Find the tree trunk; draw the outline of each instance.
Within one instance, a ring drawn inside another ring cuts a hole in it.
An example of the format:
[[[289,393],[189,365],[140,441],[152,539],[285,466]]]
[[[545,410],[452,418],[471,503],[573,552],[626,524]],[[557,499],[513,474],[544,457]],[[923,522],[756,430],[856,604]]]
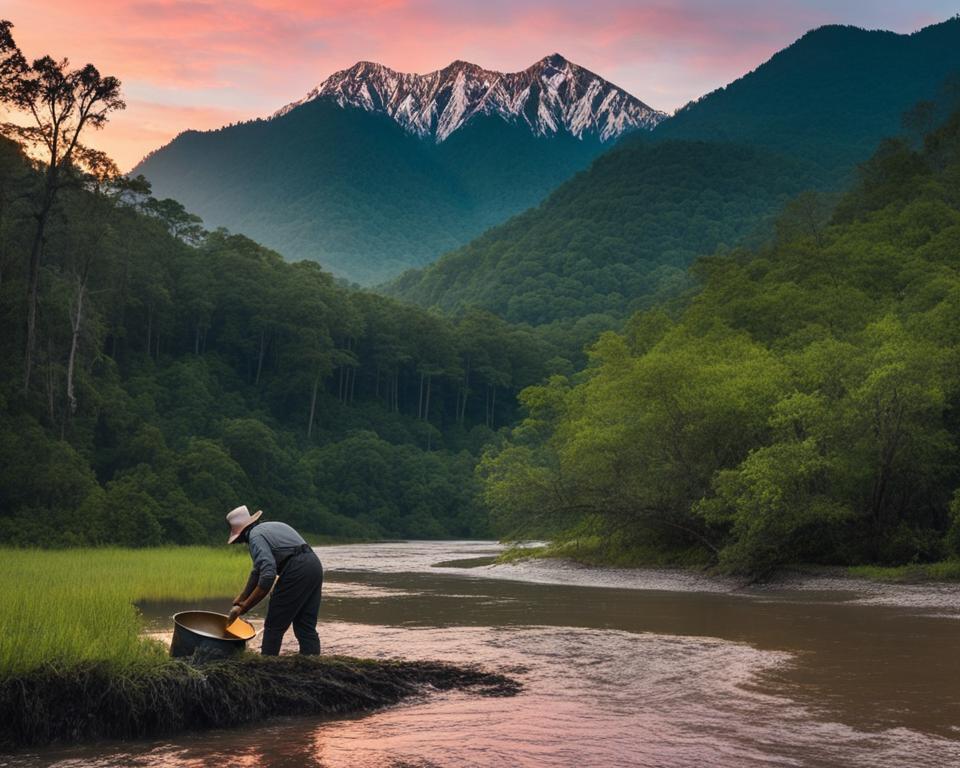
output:
[[[118,352],[117,345],[118,330],[126,328],[126,318],[127,296],[129,284],[129,253],[132,248],[132,238],[128,237],[126,243],[126,247],[122,250],[123,255],[120,287],[118,301],[118,306],[115,311],[113,320],[114,334],[112,338],[112,356],[115,360]]]
[[[894,430],[885,444],[881,446],[878,470],[872,493],[872,511],[875,522],[878,526],[884,523],[884,508],[886,504],[888,482],[892,475],[901,435],[901,428],[903,408],[898,406]]]
[[[148,324],[146,338],[146,351],[149,357],[151,356],[151,352],[153,340],[153,332],[152,328],[153,324],[153,303],[151,302],[148,306]]]
[[[429,422],[429,409],[430,403],[431,387],[432,375],[428,375],[426,381],[426,395],[424,411],[423,417],[424,421]]]
[[[200,325],[198,322],[195,327],[195,339],[194,341],[195,355],[199,356],[200,350]]]
[[[418,420],[422,418],[422,414],[423,394],[425,374],[421,371],[418,398],[418,407],[417,416]]]
[[[320,377],[319,371],[314,382],[311,400],[307,434],[308,440],[311,438],[314,421]]]
[[[47,193],[40,213],[37,218],[37,225],[31,250],[29,265],[28,290],[28,303],[24,360],[25,364],[23,394],[28,395],[32,371],[33,357],[36,344],[36,323],[38,304],[40,265],[42,254],[45,228],[52,202],[51,195]]]
[[[258,359],[255,380],[255,386],[259,385],[265,351],[265,332],[261,329]]]
[[[495,429],[495,417],[496,395],[497,388],[495,384],[492,389],[491,408],[490,425],[491,429]]]
[[[469,391],[470,363],[469,357],[466,362],[462,398],[462,403],[459,410],[458,419],[459,423],[463,425],[465,421],[465,413]]]
[[[83,312],[83,305],[85,294],[85,280],[78,278],[77,297],[75,313],[71,319],[72,331],[71,346],[69,355],[66,382],[66,390],[68,406],[68,414],[72,416],[77,411],[77,403],[74,388],[74,376]],[[64,424],[67,419],[67,415],[64,416]]]
[[[47,344],[47,374],[46,378],[48,407],[48,412],[51,428],[55,425],[55,408],[53,371],[52,360],[53,358],[50,339],[48,337]]]

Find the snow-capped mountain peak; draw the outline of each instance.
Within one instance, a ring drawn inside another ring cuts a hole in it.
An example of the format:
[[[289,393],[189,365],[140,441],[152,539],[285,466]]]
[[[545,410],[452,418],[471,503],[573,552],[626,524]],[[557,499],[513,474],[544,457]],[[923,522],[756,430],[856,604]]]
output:
[[[279,117],[307,102],[317,99],[330,99],[344,107],[348,106],[388,115],[409,132],[441,142],[477,115],[495,115],[507,121],[525,123],[536,136],[566,132],[577,137],[596,136],[602,141],[611,140],[628,131],[640,128],[651,129],[666,117],[608,81],[554,53],[540,60],[521,72],[503,73],[484,69],[473,63],[457,60],[442,69],[422,75],[402,73],[373,62],[362,61],[347,69],[336,72],[301,99],[284,107],[272,116]]]

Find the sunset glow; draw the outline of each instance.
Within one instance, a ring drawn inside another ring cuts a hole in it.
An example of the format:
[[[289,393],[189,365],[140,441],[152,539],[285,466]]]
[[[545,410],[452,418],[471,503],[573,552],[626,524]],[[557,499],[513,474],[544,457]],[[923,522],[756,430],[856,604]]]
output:
[[[501,71],[517,71],[555,50],[623,87],[653,107],[669,111],[741,75],[813,27],[829,23],[847,23],[910,32],[956,13],[955,2],[926,2],[921,12],[910,0],[819,2],[740,0],[722,3],[699,0],[643,3],[620,0],[536,0],[522,4],[500,0],[480,3],[427,0],[327,0],[317,3],[300,0],[241,0],[229,3],[204,0],[99,0],[91,4],[70,0],[7,0],[0,15],[14,22],[16,39],[28,56],[67,56],[77,65],[89,61],[122,80],[128,107],[92,142],[111,153],[124,169],[186,128],[204,129],[267,114],[299,97],[331,73],[366,58],[403,71],[426,72],[461,58]]]

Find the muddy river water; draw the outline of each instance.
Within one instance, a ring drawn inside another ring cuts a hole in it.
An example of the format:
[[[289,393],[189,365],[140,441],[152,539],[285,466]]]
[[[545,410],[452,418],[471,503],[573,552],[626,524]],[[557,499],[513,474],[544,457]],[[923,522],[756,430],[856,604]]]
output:
[[[951,586],[885,587],[821,577],[797,579],[759,588],[683,574],[589,569],[551,561],[490,565],[500,546],[490,542],[416,542],[317,548],[327,570],[320,630],[325,653],[477,662],[520,678],[526,688],[514,698],[486,698],[459,692],[430,695],[378,713],[347,720],[281,719],[250,728],[191,734],[169,740],[62,748],[12,758],[9,765],[117,766],[323,766],[327,768],[409,766],[730,766],[960,766],[960,588]],[[143,605],[149,627],[162,632],[179,605]],[[207,604],[223,611],[223,599]]]

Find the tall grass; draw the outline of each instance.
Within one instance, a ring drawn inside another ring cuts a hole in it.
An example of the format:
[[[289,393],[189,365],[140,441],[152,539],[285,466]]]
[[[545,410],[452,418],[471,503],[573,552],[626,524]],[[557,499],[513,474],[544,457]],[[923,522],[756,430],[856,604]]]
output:
[[[141,638],[141,623],[133,602],[148,599],[195,599],[214,596],[232,597],[242,587],[251,563],[243,547],[219,549],[194,547],[148,549],[0,550],[0,677],[25,672],[43,665],[89,661],[128,662],[162,660],[165,652]]]

